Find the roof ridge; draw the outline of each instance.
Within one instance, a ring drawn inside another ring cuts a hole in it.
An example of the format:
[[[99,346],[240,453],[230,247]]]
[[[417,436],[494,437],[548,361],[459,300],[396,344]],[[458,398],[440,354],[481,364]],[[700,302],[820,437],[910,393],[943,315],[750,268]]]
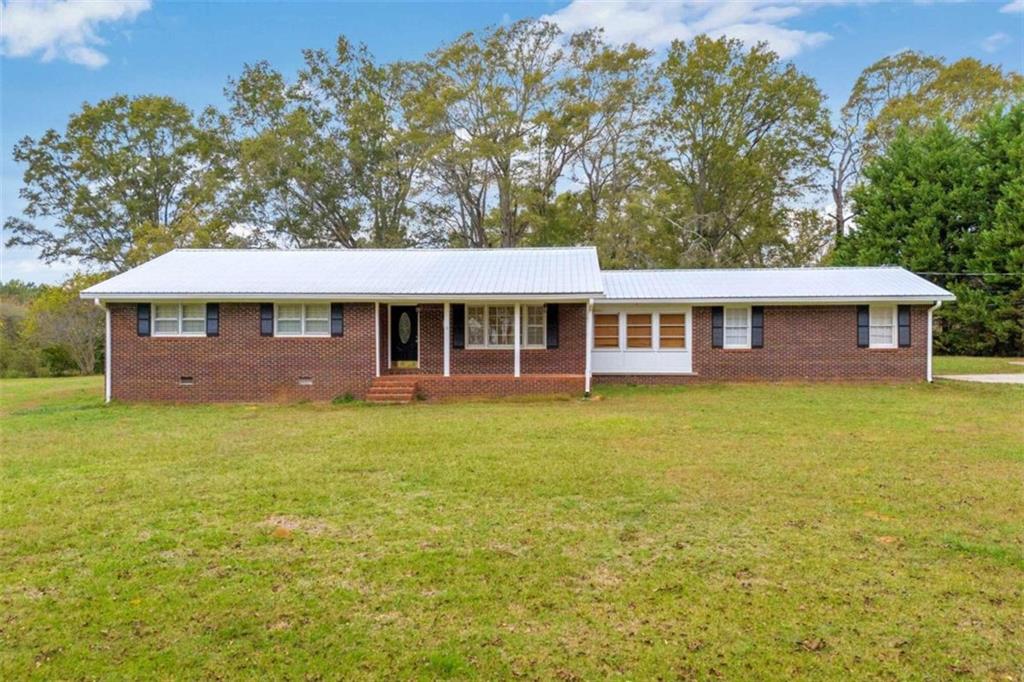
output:
[[[348,253],[371,252],[502,252],[529,251],[596,251],[596,246],[554,246],[548,247],[533,246],[529,247],[415,247],[358,247],[354,248],[344,247],[287,248],[239,247],[218,248],[214,247],[178,247],[166,253],[177,252],[270,252],[288,253],[311,252],[343,252]]]
[[[893,265],[881,265],[877,266],[807,266],[785,267],[740,267],[718,268],[713,267],[703,268],[661,268],[639,269],[601,269],[602,274],[622,274],[645,273],[678,272],[719,272],[728,271],[732,272],[745,271],[811,271],[834,270],[865,270],[898,269],[907,270],[903,266]]]

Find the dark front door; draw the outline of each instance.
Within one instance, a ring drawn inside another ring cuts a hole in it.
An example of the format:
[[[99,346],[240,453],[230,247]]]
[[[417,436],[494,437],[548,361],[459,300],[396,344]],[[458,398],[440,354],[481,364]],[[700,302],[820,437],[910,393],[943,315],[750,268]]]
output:
[[[393,364],[410,362],[415,363],[418,359],[418,319],[416,306],[390,306],[390,317],[391,360]]]

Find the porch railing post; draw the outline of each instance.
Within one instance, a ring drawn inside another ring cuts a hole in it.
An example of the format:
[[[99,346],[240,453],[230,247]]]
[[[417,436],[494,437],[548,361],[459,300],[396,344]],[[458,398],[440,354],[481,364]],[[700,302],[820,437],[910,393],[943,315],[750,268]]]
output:
[[[374,302],[374,334],[375,356],[375,376],[380,378],[380,347],[379,343],[380,339],[380,323],[379,314],[380,306],[379,302]]]

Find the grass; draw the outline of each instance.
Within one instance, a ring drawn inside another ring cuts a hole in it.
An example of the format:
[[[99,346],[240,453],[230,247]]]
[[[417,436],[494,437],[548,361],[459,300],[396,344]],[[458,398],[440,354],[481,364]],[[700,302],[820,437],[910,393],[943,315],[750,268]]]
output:
[[[936,375],[949,374],[961,374],[1024,373],[1024,358],[979,357],[957,356],[935,356],[933,370]]]
[[[606,390],[598,400],[372,406],[353,404],[182,406],[102,404],[100,379],[1,381],[2,510],[0,527],[0,678],[508,678],[787,678],[1022,679],[1024,664],[1024,390],[1015,386],[957,384],[716,386]]]

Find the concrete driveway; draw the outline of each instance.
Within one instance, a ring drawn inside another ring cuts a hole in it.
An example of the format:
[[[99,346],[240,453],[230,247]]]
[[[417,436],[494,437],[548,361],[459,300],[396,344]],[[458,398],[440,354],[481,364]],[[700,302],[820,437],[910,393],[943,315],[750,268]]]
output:
[[[984,383],[1011,384],[1024,384],[1024,372],[1017,374],[967,374],[945,375],[935,375],[940,379]]]

